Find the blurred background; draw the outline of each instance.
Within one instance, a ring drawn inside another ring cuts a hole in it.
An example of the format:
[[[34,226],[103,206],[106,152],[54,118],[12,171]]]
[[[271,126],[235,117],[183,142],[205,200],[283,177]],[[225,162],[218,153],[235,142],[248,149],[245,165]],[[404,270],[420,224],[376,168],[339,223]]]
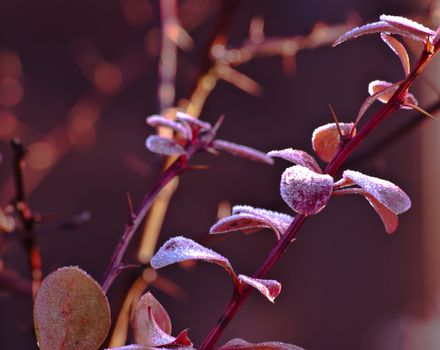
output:
[[[407,16],[435,29],[440,24],[440,9],[435,2],[410,0],[264,1],[189,0],[177,1],[176,15],[179,22],[172,22],[168,34],[172,41],[169,61],[163,59],[164,73],[158,74],[162,38],[160,1],[146,0],[42,1],[2,0],[0,6],[0,204],[6,214],[16,193],[13,178],[13,152],[8,142],[17,136],[28,149],[25,171],[25,187],[31,211],[41,214],[42,222],[36,226],[35,235],[41,251],[43,276],[63,265],[78,265],[100,282],[127,219],[127,192],[131,195],[135,207],[158,176],[164,161],[145,150],[145,138],[155,131],[144,123],[147,116],[184,103],[190,98],[202,73],[214,65],[207,51],[214,38],[228,48],[241,47],[251,40],[262,43],[272,39],[308,37],[311,45],[296,52],[296,46],[275,46],[274,52],[231,64],[201,106],[201,119],[213,122],[223,113],[226,117],[218,137],[267,151],[289,147],[312,152],[310,140],[314,128],[331,121],[329,102],[341,121],[352,121],[367,95],[368,82],[378,79],[395,82],[405,77],[398,59],[375,34],[334,48],[309,34],[321,27],[329,38],[355,24],[376,21],[381,13]],[[440,295],[438,219],[439,197],[438,123],[409,111],[397,111],[350,157],[348,168],[395,182],[412,197],[412,209],[400,217],[400,227],[394,235],[387,235],[378,216],[362,197],[334,198],[323,212],[307,221],[298,238],[267,277],[280,281],[284,287],[274,306],[253,292],[231,323],[219,344],[238,336],[252,342],[275,340],[293,343],[310,350],[336,349],[349,350],[439,349],[440,345]],[[206,237],[210,226],[216,221],[219,204],[245,204],[290,213],[279,194],[279,178],[287,164],[278,159],[272,167],[224,155],[198,155],[192,163],[210,165],[207,171],[193,171],[182,176],[166,213],[158,245],[171,236],[184,235],[208,245],[229,258],[237,272],[252,275],[274,243],[274,236],[266,230],[250,236],[235,232],[214,241]],[[196,348],[219,317],[233,290],[228,275],[210,263],[191,266],[174,266],[161,270],[159,281],[148,287],[170,314],[175,334],[188,327]],[[29,290],[30,272],[20,232],[1,233],[0,343],[2,348],[36,349],[32,320],[32,300]],[[424,109],[438,102],[440,87],[437,79],[440,64],[437,58],[412,89]],[[127,292],[143,269],[125,270],[108,293],[115,321]],[[143,226],[127,252],[125,262],[136,262]],[[422,47],[408,43],[413,63]],[[408,130],[398,137],[390,135],[404,127]],[[174,77],[173,68],[174,57],[178,63]],[[364,119],[380,106],[375,104]]]

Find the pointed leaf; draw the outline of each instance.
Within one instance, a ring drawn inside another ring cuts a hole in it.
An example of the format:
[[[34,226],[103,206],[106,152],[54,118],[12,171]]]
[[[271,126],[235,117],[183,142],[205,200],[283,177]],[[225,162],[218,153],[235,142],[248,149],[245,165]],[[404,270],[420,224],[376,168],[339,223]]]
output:
[[[152,126],[153,127],[166,127],[171,129],[178,133],[180,133],[186,140],[190,140],[192,136],[191,131],[191,129],[187,128],[183,125],[174,121],[159,115],[153,115],[148,117],[147,117],[146,121],[148,125]]]
[[[313,149],[318,157],[322,160],[326,162],[330,162],[336,154],[338,150],[340,141],[340,137],[336,123],[330,123],[319,127],[314,130],[312,137],[312,145]],[[354,123],[339,123],[340,131],[345,135],[349,135],[351,131],[354,126]]]
[[[172,140],[160,136],[154,135],[150,135],[146,141],[146,146],[151,152],[163,155],[181,155],[186,153],[184,149],[179,145]]]
[[[40,349],[45,350],[61,349],[66,350],[88,349],[92,350],[98,349],[105,339],[110,327],[110,310],[106,297],[98,283],[91,278],[87,273],[76,267],[65,267],[53,272],[44,279],[34,301],[34,320],[37,339]]]
[[[278,281],[274,280],[260,279],[253,278],[245,275],[240,274],[238,277],[239,281],[252,287],[258,290],[262,294],[270,301],[273,303],[276,297],[280,294],[281,290],[281,285]]]
[[[380,20],[388,23],[395,27],[405,31],[414,36],[418,37],[422,40],[426,39],[427,36],[434,36],[436,32],[430,29],[426,27],[419,23],[411,20],[407,18],[399,16],[387,15],[381,15]]]
[[[192,128],[204,130],[210,130],[212,127],[210,123],[204,122],[185,113],[181,112],[177,112],[176,115],[176,119],[180,121],[184,121],[189,124]]]
[[[334,42],[333,47],[338,45],[348,40],[354,39],[361,36],[368,34],[382,33],[383,32],[392,34],[396,34],[411,38],[411,39],[424,42],[426,38],[426,34],[418,35],[401,28],[395,26],[385,21],[380,21],[367,24],[353,29],[347,32],[341,36]]]
[[[166,334],[171,335],[171,321],[168,314],[164,308],[150,292],[144,294],[138,302],[133,313],[132,322],[132,327],[134,335],[134,339],[137,344],[158,345],[148,338],[151,334],[149,329],[152,325],[152,319],[154,319],[156,325]]]
[[[281,232],[269,221],[266,218],[251,214],[243,213],[241,214],[237,214],[226,217],[220,220],[210,228],[210,234],[217,234],[230,232],[235,231],[241,231],[245,233],[253,233],[258,231],[264,228],[268,228],[272,229],[275,233],[279,240]]]
[[[216,264],[222,267],[230,274],[233,279],[234,283],[237,283],[237,277],[228,259],[212,250],[197,243],[190,239],[180,236],[174,237],[168,240],[151,259],[150,263],[153,268],[157,269],[176,263],[191,260],[201,260],[207,262]]]
[[[150,305],[147,309],[142,311],[147,314],[143,316],[141,324],[138,324],[136,328],[135,327],[136,332],[135,339],[136,343],[154,347],[165,346],[173,343],[176,338],[172,337],[170,334],[163,331],[156,322],[152,312],[152,308]],[[138,326],[146,326],[143,329]]]
[[[293,221],[293,216],[286,214],[260,208],[255,208],[250,206],[244,205],[235,205],[232,209],[232,214],[250,214],[258,216],[268,221],[282,234],[284,233]]]
[[[283,200],[296,212],[306,215],[312,215],[317,213],[325,207],[332,193],[333,179],[330,175],[316,173],[305,167],[297,165],[285,170],[281,178],[280,190]]]
[[[223,140],[216,139],[212,143],[213,148],[219,151],[224,151],[236,156],[246,159],[250,160],[264,163],[269,164],[273,164],[273,160],[264,153],[253,148]]]
[[[314,158],[306,152],[299,150],[295,150],[291,148],[288,148],[283,150],[276,150],[270,151],[267,155],[270,157],[276,157],[284,159],[293,163],[307,168],[317,173],[322,173],[321,169]]]
[[[410,63],[408,54],[404,46],[398,40],[391,36],[385,33],[381,33],[381,37],[382,39],[391,49],[399,58],[402,64],[405,75],[406,76],[409,74],[410,70]]]
[[[411,205],[411,201],[407,194],[396,185],[388,181],[374,177],[368,176],[359,172],[350,170],[346,170],[343,174],[343,178],[347,178],[370,194],[386,207],[396,214],[400,214],[408,210]]]
[[[255,343],[251,343],[239,338],[231,340],[219,348],[219,350],[234,350],[238,349],[245,350],[305,350],[301,348],[292,344],[290,344],[274,341],[265,342],[256,344]]]

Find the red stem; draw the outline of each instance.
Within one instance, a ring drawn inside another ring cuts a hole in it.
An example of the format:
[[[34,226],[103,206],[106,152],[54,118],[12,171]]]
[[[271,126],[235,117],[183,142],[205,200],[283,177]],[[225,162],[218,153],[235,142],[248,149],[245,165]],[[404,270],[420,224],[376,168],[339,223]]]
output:
[[[352,139],[342,146],[335,156],[325,169],[325,173],[334,176],[347,158],[353,151],[366,137],[375,128],[389,115],[399,108],[400,104],[408,89],[416,78],[422,71],[440,47],[440,43],[438,43],[432,52],[424,50],[413,70],[401,84],[397,90],[390,99],[366,124]],[[211,350],[215,345],[225,329],[248,296],[253,289],[248,287],[240,291],[235,291],[226,308],[214,327],[210,331],[200,347],[200,350]],[[253,276],[255,278],[263,278],[266,274],[280,258],[291,242],[297,235],[307,218],[304,214],[296,215],[292,223],[277,243],[271,250],[268,256],[259,267]]]
[[[154,202],[157,196],[164,187],[175,177],[182,173],[186,168],[186,161],[180,156],[176,161],[169,166],[161,175],[154,186],[144,197],[137,211],[133,213],[129,213],[130,217],[124,229],[121,239],[115,249],[108,268],[107,269],[102,283],[102,287],[105,293],[106,293],[120,271],[121,263],[124,254],[131,240],[142,221]]]

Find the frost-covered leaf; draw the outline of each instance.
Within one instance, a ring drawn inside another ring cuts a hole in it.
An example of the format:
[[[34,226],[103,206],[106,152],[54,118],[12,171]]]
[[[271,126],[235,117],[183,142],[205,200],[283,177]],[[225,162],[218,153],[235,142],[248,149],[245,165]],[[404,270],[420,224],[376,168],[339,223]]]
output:
[[[146,141],[146,145],[147,149],[154,153],[165,155],[181,155],[186,153],[184,149],[179,145],[171,139],[166,138],[156,135],[150,135]]]
[[[40,350],[51,350],[55,349],[68,350],[87,349],[91,350],[98,349],[106,337],[110,326],[110,310],[106,297],[98,283],[91,278],[87,273],[76,267],[65,267],[53,272],[44,279],[35,298],[33,311],[36,334]]]
[[[219,348],[219,350],[239,350],[237,349],[246,350],[305,350],[301,348],[292,344],[285,343],[274,341],[264,342],[256,344],[257,343],[250,343],[242,339],[237,338],[232,340],[231,340]]]
[[[413,36],[418,37],[423,40],[428,36],[434,36],[435,32],[429,28],[428,28],[417,22],[411,20],[407,18],[399,16],[387,15],[381,15],[380,20],[390,24],[393,26],[413,35]]]
[[[223,140],[216,139],[212,143],[213,148],[219,151],[224,151],[236,156],[246,159],[254,161],[261,162],[267,164],[273,164],[273,160],[264,153],[253,148]]]
[[[295,212],[307,215],[312,215],[317,213],[323,209],[331,196],[333,184],[333,179],[330,175],[324,174],[319,174],[303,166],[296,165],[292,167],[287,168],[282,175],[281,179],[280,190],[282,198]]]
[[[235,205],[232,209],[232,214],[250,214],[258,216],[264,218],[269,221],[278,229],[281,234],[283,234],[293,221],[293,216],[287,214],[260,208],[255,208],[251,206],[245,205]]]
[[[407,194],[396,185],[388,181],[374,177],[368,176],[359,172],[351,170],[347,170],[343,172],[343,177],[362,188],[362,189],[375,198],[387,208],[396,214],[400,214],[408,210],[411,205],[411,201]]]
[[[358,119],[359,119],[361,115],[365,113],[365,112],[374,101],[378,100],[383,103],[387,103],[392,96],[397,90],[401,81],[393,84],[386,81],[376,80],[369,83],[368,91],[371,96],[366,99],[359,112]],[[411,109],[411,107],[405,105],[405,103],[409,103],[417,106],[418,102],[414,95],[407,92],[403,99],[403,104],[400,105],[400,108],[405,109]]]
[[[317,173],[322,173],[321,169],[314,158],[306,152],[301,150],[295,150],[291,148],[288,148],[283,150],[276,150],[270,151],[267,155],[270,157],[276,157],[284,159],[293,163],[307,168]]]
[[[188,114],[181,112],[177,112],[176,115],[176,119],[180,121],[183,121],[187,123],[193,128],[200,130],[210,130],[212,127],[210,123],[205,122],[193,117]]]
[[[146,121],[148,125],[149,125],[153,127],[166,127],[171,129],[178,133],[180,133],[186,140],[190,140],[192,137],[191,129],[186,127],[182,124],[169,119],[159,115],[154,115],[147,117]]]
[[[155,326],[159,327],[162,332],[168,335],[171,335],[171,321],[168,314],[164,308],[150,292],[144,294],[138,302],[135,308],[132,319],[132,327],[134,335],[134,339],[136,344],[159,345],[153,339],[148,338],[156,332],[153,332],[149,329]]]
[[[176,263],[191,260],[201,260],[207,262],[216,264],[224,268],[231,276],[237,285],[237,277],[228,259],[212,250],[201,245],[190,239],[180,236],[174,237],[165,242],[159,250],[152,258],[150,262],[151,266],[155,269],[157,269]]]
[[[215,224],[210,228],[210,234],[217,234],[230,232],[235,231],[241,231],[245,233],[253,233],[258,231],[264,228],[268,228],[272,229],[275,233],[279,240],[281,232],[268,220],[266,218],[251,214],[242,213],[229,216],[221,219]]]
[[[174,346],[168,347],[153,347],[145,345],[137,344],[130,344],[132,345],[127,345],[125,346],[108,349],[105,350],[197,350],[192,346],[186,346],[182,347],[178,346],[178,347]]]
[[[336,46],[348,40],[354,39],[367,34],[385,33],[396,34],[404,36],[417,41],[425,41],[426,37],[426,34],[418,35],[401,28],[395,26],[385,21],[378,21],[361,26],[353,29],[347,32],[341,36],[334,42],[333,46]]]
[[[339,146],[340,141],[340,137],[336,123],[330,123],[319,127],[315,129],[312,135],[312,145],[313,149],[318,157],[322,160],[326,162],[330,162],[336,154]],[[345,135],[349,135],[355,123],[339,123],[340,131]]]
[[[281,285],[278,281],[274,280],[260,279],[253,278],[245,275],[239,274],[238,278],[240,282],[248,285],[258,290],[262,294],[270,301],[273,303],[276,297],[280,294],[281,290]]]
[[[393,37],[385,33],[381,33],[381,37],[382,39],[391,49],[399,58],[402,64],[405,75],[406,76],[409,74],[410,70],[410,63],[408,54],[403,44]]]

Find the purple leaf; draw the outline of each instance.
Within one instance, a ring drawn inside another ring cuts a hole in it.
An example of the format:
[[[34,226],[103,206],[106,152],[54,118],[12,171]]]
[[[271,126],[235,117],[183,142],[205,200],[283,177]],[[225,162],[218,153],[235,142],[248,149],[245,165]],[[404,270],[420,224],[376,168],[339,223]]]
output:
[[[291,148],[281,150],[276,150],[270,151],[267,155],[270,157],[276,157],[284,159],[293,163],[307,168],[317,173],[323,173],[316,161],[312,156],[305,152],[301,150],[295,150]]]
[[[276,297],[280,294],[281,290],[281,285],[278,281],[274,280],[260,279],[253,278],[245,275],[239,274],[238,278],[240,282],[248,285],[258,290],[262,294],[270,301],[273,303]]]
[[[176,115],[176,119],[180,121],[183,121],[187,123],[193,128],[197,129],[198,130],[210,130],[212,127],[210,123],[204,122],[185,113],[181,112],[177,112]]]
[[[409,74],[410,70],[410,63],[408,54],[405,48],[398,40],[391,36],[385,33],[381,33],[381,37],[382,39],[391,49],[399,58],[401,61],[405,75],[406,76]]]
[[[340,141],[340,136],[337,127],[336,123],[330,123],[319,127],[314,130],[312,137],[312,145],[313,149],[318,157],[322,160],[326,162],[330,162],[336,154],[338,150]],[[340,131],[345,135],[349,135],[354,125],[353,123],[339,123]]]
[[[435,32],[429,28],[426,27],[419,23],[404,17],[388,15],[381,15],[380,20],[388,23],[395,27],[400,29],[410,34],[423,40],[428,36],[434,36]]]
[[[281,233],[277,227],[272,224],[272,222],[263,217],[258,216],[253,214],[241,213],[242,214],[237,214],[226,217],[220,220],[210,228],[210,234],[217,234],[230,232],[235,231],[241,231],[245,233],[252,233],[264,228],[269,228],[273,230],[277,237],[277,241],[280,237]]]
[[[216,264],[224,268],[231,276],[235,284],[238,285],[237,277],[228,259],[221,255],[197,243],[190,239],[180,236],[174,237],[165,242],[159,250],[152,258],[150,262],[151,266],[155,269],[159,269],[166,266],[176,263],[191,260],[201,260],[207,262]]]
[[[370,204],[379,215],[385,227],[386,232],[390,234],[394,233],[398,226],[398,218],[396,214],[380,202],[374,197],[370,194],[364,190],[360,188],[351,188],[347,188],[333,191],[333,195],[339,196],[342,195],[354,194],[361,195],[368,200]],[[345,180],[338,183],[342,186],[346,186],[352,184],[351,180],[345,181]]]
[[[153,328],[158,327],[164,334],[171,335],[171,321],[168,314],[164,308],[150,292],[144,294],[138,302],[133,313],[132,322],[132,327],[134,335],[134,339],[137,344],[143,344],[155,346],[159,345],[155,339],[151,338],[156,332]]]
[[[276,227],[281,234],[283,234],[293,221],[293,217],[290,215],[269,210],[260,208],[255,208],[250,206],[244,205],[235,205],[232,209],[232,214],[250,214],[258,216],[264,218],[272,223],[272,225]]]
[[[359,172],[350,170],[345,170],[342,176],[360,187],[376,199],[387,208],[396,214],[400,214],[408,210],[411,205],[411,201],[407,194],[394,184],[388,181],[374,177],[368,176]]]
[[[329,175],[316,173],[305,167],[297,165],[285,170],[281,178],[280,191],[283,199],[295,212],[307,215],[312,215],[317,213],[323,209],[331,196],[333,184],[333,178]]]
[[[265,342],[256,344],[255,343],[251,343],[239,338],[237,338],[229,341],[217,350],[236,350],[240,349],[245,350],[305,350],[301,348],[292,344],[290,344],[274,341]]]
[[[181,155],[186,153],[184,149],[179,145],[171,139],[166,138],[156,135],[150,135],[146,141],[146,145],[147,149],[154,153],[165,155]]]
[[[216,139],[212,143],[213,148],[219,151],[224,151],[236,156],[246,159],[250,160],[264,163],[269,164],[273,164],[273,160],[264,153],[253,148],[223,140]]]
[[[148,125],[149,125],[153,127],[166,127],[171,129],[178,133],[180,133],[186,140],[190,140],[192,137],[192,133],[190,128],[186,128],[183,124],[179,123],[176,122],[165,117],[158,115],[153,115],[148,117],[147,117],[146,121]]]

